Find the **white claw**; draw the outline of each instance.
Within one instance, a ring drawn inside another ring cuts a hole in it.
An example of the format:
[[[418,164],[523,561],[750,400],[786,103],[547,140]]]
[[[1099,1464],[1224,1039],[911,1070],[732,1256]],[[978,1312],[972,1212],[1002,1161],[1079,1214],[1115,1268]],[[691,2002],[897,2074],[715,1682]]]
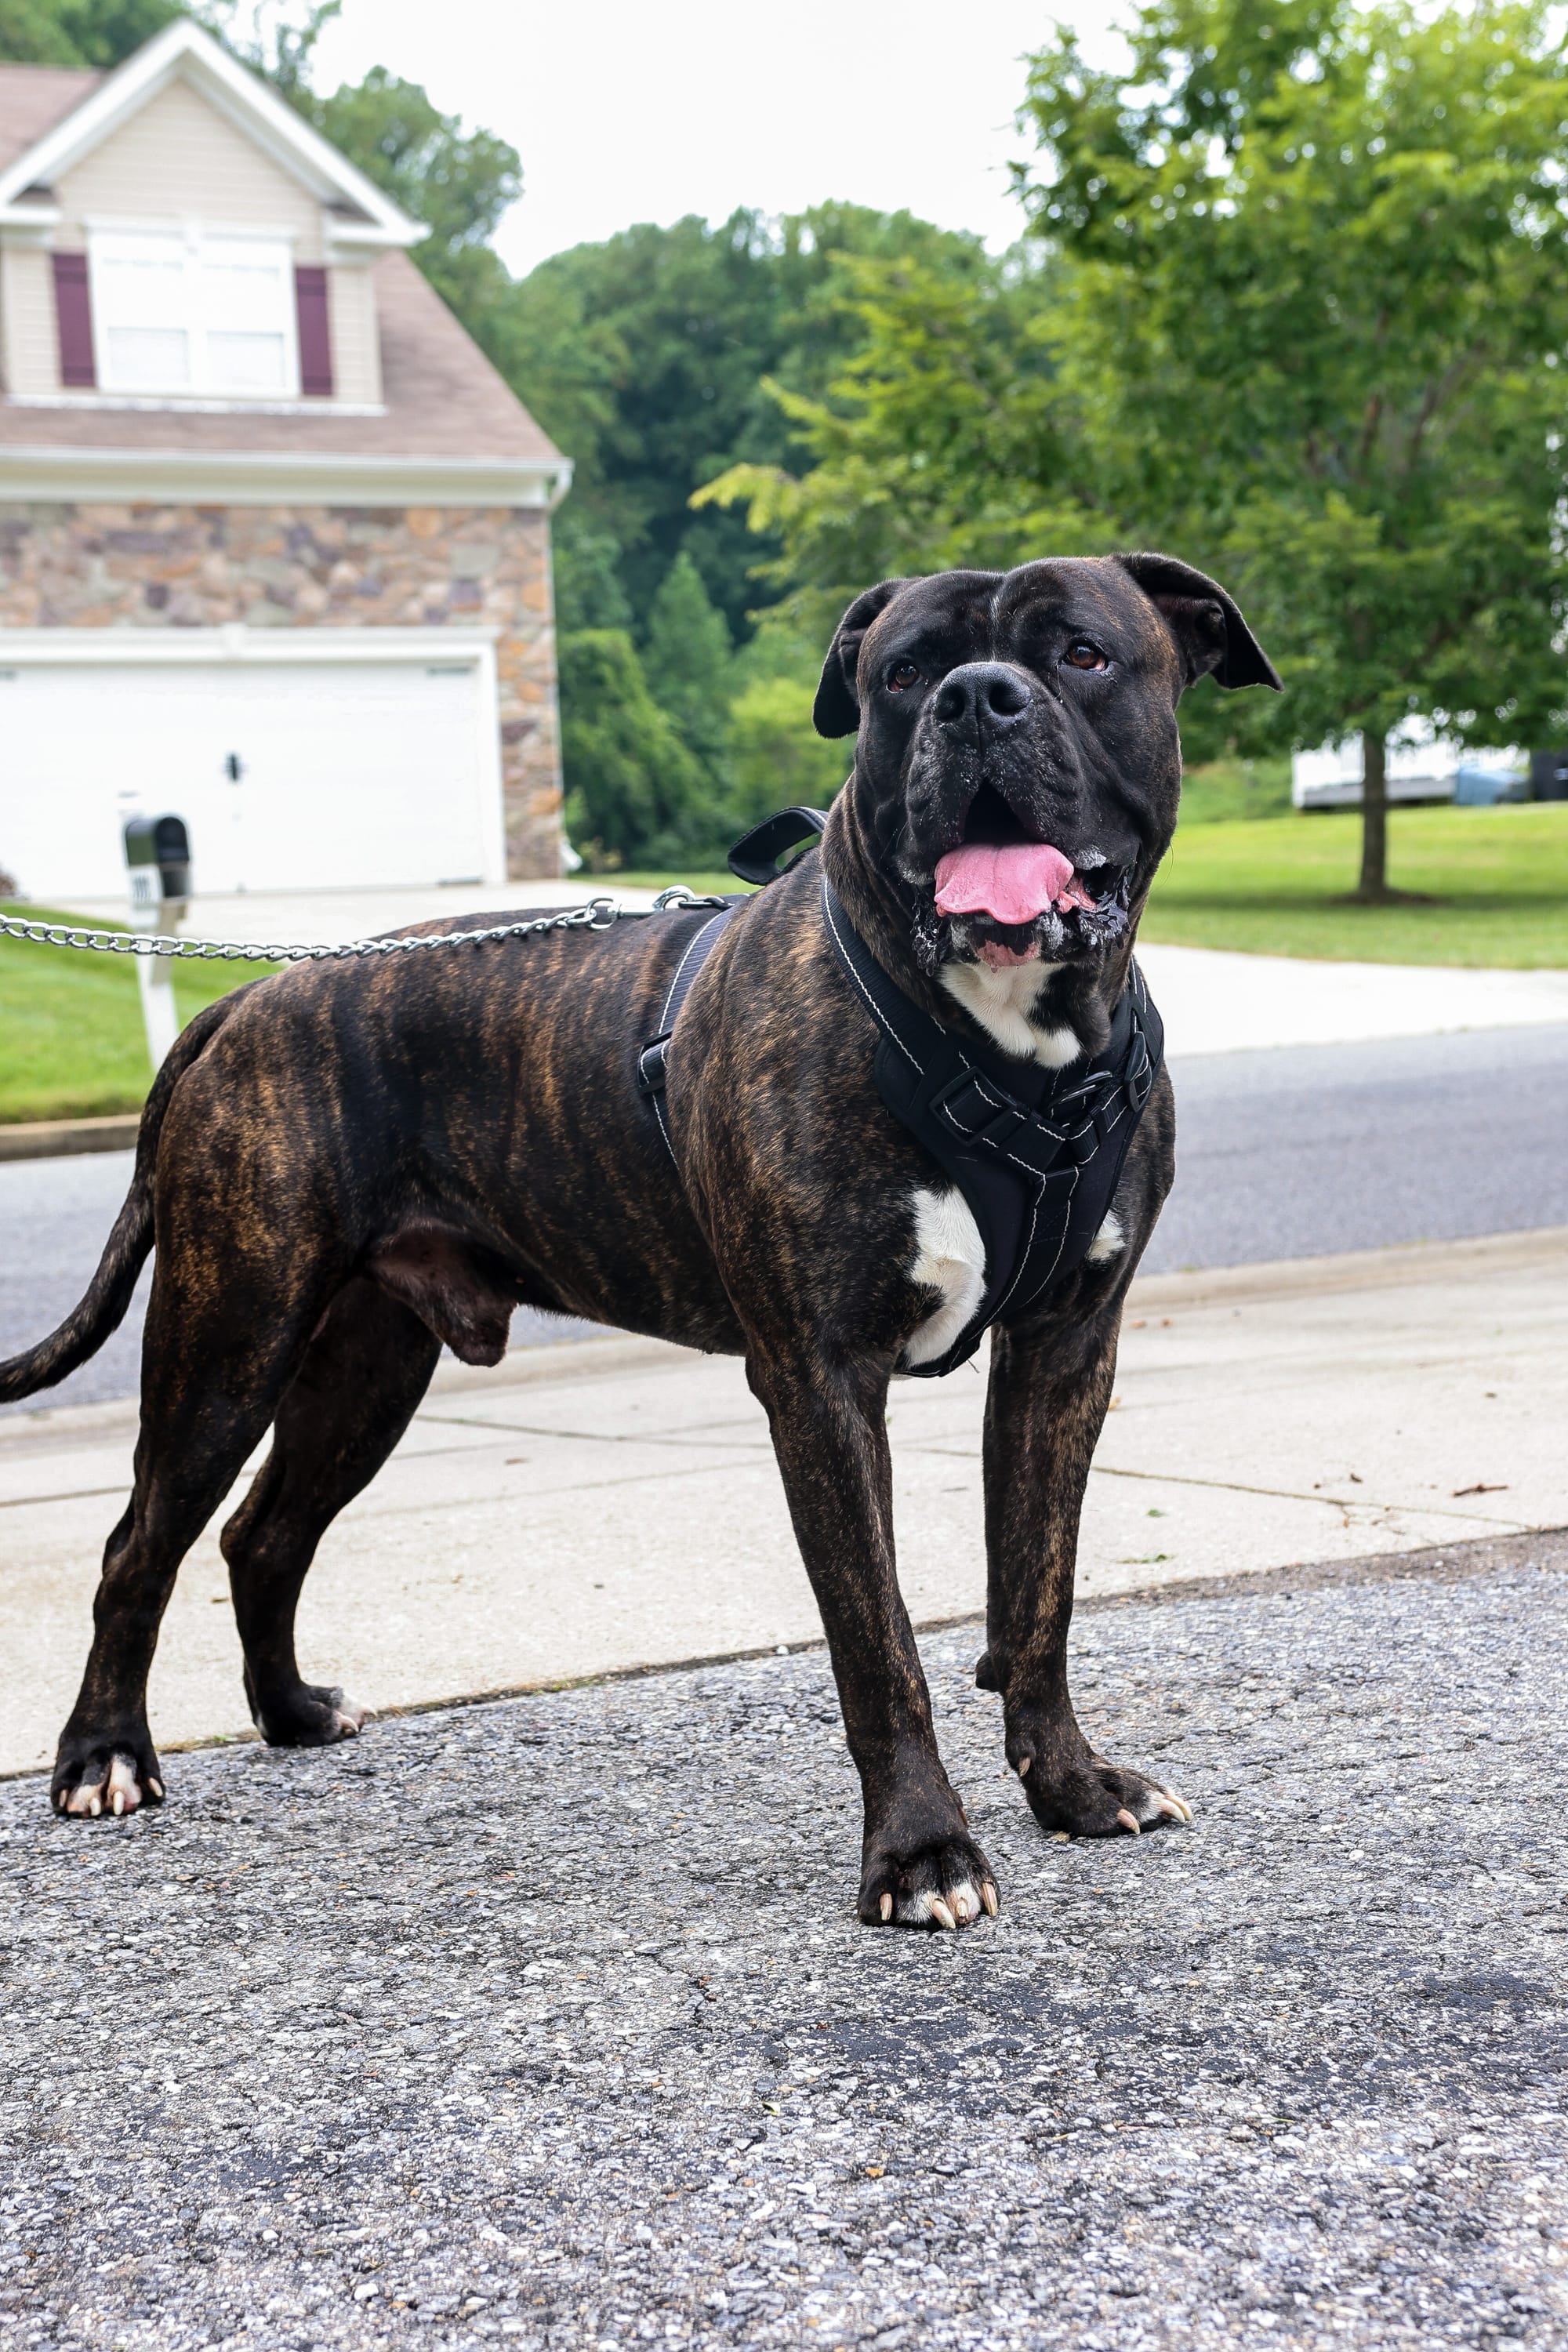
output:
[[[118,1819],[128,1811],[135,1811],[141,1802],[133,1759],[122,1754],[116,1754],[112,1759],[106,1791],[113,1812]]]
[[[153,1777],[150,1776],[147,1785],[152,1795],[162,1801],[164,1795],[164,1790],[160,1780]]]
[[[930,1915],[942,1928],[951,1931],[955,1930],[957,1924],[952,1912],[945,1902],[940,1897],[932,1896],[930,1905]]]
[[[116,1818],[122,1817],[125,1810],[126,1798],[123,1790],[115,1789],[111,1800],[111,1810]]]
[[[1141,1834],[1141,1827],[1136,1818],[1131,1811],[1123,1807],[1119,1809],[1116,1818],[1120,1825],[1130,1833],[1136,1835]]]
[[[90,1817],[95,1819],[100,1816],[102,1810],[101,1797],[96,1788],[89,1798],[88,1810]]]
[[[985,1881],[982,1883],[981,1892],[982,1899],[988,1916],[994,1917],[998,1915],[998,1898],[994,1885],[990,1881]]]
[[[884,1891],[879,1898],[879,1911],[881,1921],[885,1924],[891,1918],[893,1908],[893,1897],[889,1892]]]
[[[1021,1779],[1026,1775],[1030,1768],[1032,1758],[1025,1757],[1016,1767],[1018,1777]]]

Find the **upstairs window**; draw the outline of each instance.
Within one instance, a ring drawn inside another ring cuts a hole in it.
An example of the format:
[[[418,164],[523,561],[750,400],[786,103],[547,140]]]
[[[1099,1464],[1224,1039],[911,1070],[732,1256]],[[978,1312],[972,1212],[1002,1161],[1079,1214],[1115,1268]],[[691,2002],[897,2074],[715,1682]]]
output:
[[[300,391],[296,321],[295,278],[290,250],[283,241],[187,233],[104,231],[89,238],[89,257],[98,384],[103,392],[242,398],[295,397]]]

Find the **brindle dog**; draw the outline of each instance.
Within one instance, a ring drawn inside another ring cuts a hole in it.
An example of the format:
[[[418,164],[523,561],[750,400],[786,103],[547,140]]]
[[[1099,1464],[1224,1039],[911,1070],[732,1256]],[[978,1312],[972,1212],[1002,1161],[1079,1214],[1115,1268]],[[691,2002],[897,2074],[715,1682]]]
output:
[[[269,1425],[272,1451],[223,1534],[252,1716],[268,1741],[313,1746],[357,1733],[364,1712],[298,1672],[296,1601],[321,1535],[388,1458],[426,1390],[443,1342],[467,1362],[496,1363],[521,1303],[742,1357],[769,1422],[795,1528],[823,1619],[866,1810],[858,1916],[949,1927],[996,1908],[996,1882],[939,1758],[927,1688],[896,1577],[885,1397],[900,1365],[939,1356],[976,1294],[975,1229],[962,1199],[878,1097],[871,1067],[878,1035],[824,935],[817,858],[876,959],[929,1012],[1057,1066],[1104,1046],[1151,880],[1173,831],[1180,788],[1177,700],[1206,671],[1226,686],[1279,682],[1230,597],[1173,558],[1139,555],[883,583],[850,605],[828,653],[815,712],[824,735],[857,735],[854,767],[816,851],[746,904],[704,967],[678,1027],[667,1092],[679,1171],[636,1080],[674,969],[706,915],[679,914],[400,958],[301,965],[239,990],[186,1028],[148,1098],[132,1189],[85,1300],[54,1336],[0,1370],[0,1398],[35,1392],[82,1363],[121,1319],[155,1241],[132,1499],[107,1543],[87,1674],[59,1746],[52,1801],[67,1815],[125,1812],[164,1795],[144,1698],[159,1624],[182,1559]],[[994,1332],[984,1441],[989,1641],[977,1679],[1003,1695],[1006,1757],[1044,1828],[1101,1836],[1188,1817],[1170,1791],[1099,1755],[1074,1718],[1065,1660],[1080,1501],[1111,1390],[1122,1297],[1173,1175],[1173,1098],[1161,1076],[1091,1257],[1028,1317]],[[943,855],[973,841],[1052,845],[1073,866],[1074,889],[1026,924],[936,913],[933,874]]]

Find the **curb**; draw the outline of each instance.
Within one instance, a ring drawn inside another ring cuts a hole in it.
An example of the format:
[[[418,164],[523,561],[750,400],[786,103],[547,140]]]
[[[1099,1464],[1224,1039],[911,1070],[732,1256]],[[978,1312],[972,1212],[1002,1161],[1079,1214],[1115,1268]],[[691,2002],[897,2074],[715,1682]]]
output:
[[[86,1118],[27,1122],[0,1126],[0,1162],[133,1149],[142,1122],[139,1113]]]

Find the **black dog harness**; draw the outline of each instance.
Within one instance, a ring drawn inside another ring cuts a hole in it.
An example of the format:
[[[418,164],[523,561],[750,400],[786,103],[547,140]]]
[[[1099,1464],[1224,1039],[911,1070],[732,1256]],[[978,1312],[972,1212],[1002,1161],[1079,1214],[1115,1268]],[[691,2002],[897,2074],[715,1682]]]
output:
[[[985,1248],[985,1285],[973,1316],[942,1357],[903,1369],[919,1377],[936,1377],[970,1360],[991,1324],[1017,1319],[1081,1265],[1109,1213],[1132,1138],[1163,1059],[1163,1027],[1136,963],[1113,1013],[1107,1049],[1089,1062],[1053,1071],[952,1031],[909,998],[886,973],[854,929],[825,875],[820,887],[824,926],[844,971],[881,1033],[873,1066],[881,1099],[942,1169],[968,1202]],[[660,1031],[639,1055],[639,1078],[674,1158],[663,1098],[668,1050],[681,1008],[702,964],[743,898],[728,901],[692,938],[673,977],[661,1012]],[[763,884],[777,876],[777,854],[826,822],[821,812],[799,809],[769,820],[738,845],[729,862],[741,878]]]

